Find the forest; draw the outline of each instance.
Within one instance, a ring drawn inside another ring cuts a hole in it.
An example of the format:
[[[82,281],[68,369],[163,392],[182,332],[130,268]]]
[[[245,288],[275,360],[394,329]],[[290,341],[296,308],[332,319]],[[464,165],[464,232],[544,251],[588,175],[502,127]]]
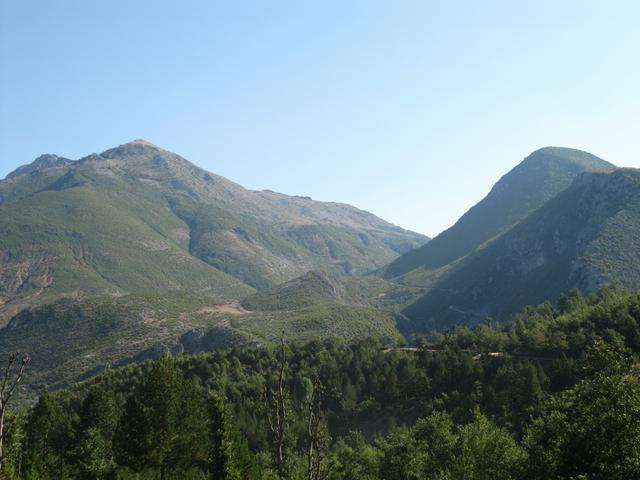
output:
[[[640,479],[640,294],[605,288],[596,295],[584,296],[575,290],[555,302],[525,308],[508,322],[500,324],[489,318],[477,328],[458,327],[412,339],[411,346],[390,346],[375,337],[349,343],[333,338],[302,344],[287,341],[285,331],[281,344],[274,347],[239,347],[210,353],[169,357],[114,369],[61,391],[43,393],[33,405],[18,404],[7,410],[1,448],[2,479],[21,479],[286,479],[290,480],[449,479]]]

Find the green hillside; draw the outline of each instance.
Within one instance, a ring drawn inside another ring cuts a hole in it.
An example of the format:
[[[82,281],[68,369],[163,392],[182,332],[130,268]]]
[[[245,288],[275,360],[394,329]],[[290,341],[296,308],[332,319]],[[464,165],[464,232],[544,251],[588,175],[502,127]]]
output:
[[[575,177],[583,172],[612,169],[614,165],[586,152],[569,148],[547,147],[534,152],[499,180],[486,197],[461,217],[453,226],[436,237],[428,243],[399,257],[382,270],[386,278],[399,277],[417,269],[424,271],[436,270],[468,254],[524,218],[569,186]]]
[[[207,314],[206,306],[213,304],[200,296],[179,294],[164,295],[130,295],[114,297],[90,297],[82,300],[64,299],[42,306],[21,311],[0,332],[0,351],[4,353],[15,350],[30,352],[32,363],[26,383],[38,388],[54,388],[77,379],[82,375],[128,359],[164,341],[170,341],[199,324],[208,324],[213,328],[217,321]]]
[[[0,248],[4,259],[0,284],[0,297],[3,303],[9,302],[28,305],[33,300],[51,299],[60,296],[75,296],[79,293],[95,294],[101,292],[113,293],[182,290],[201,292],[217,296],[221,301],[238,297],[253,290],[237,279],[214,268],[189,253],[187,240],[179,234],[188,230],[186,225],[160,205],[153,196],[140,195],[130,196],[124,191],[112,191],[85,184],[59,190],[43,190],[14,203],[10,202],[0,204]]]
[[[402,340],[395,314],[366,307],[319,303],[284,311],[247,312],[236,304],[218,304],[215,299],[201,295],[180,293],[162,294],[87,297],[83,299],[64,299],[31,309],[25,309],[11,319],[5,328],[0,329],[0,354],[17,350],[29,352],[33,360],[24,383],[34,390],[54,389],[95,373],[107,367],[159,356],[164,353],[177,354],[210,351],[239,344],[267,345],[278,341],[281,332],[285,330],[289,338],[301,342],[334,336],[349,340],[373,335],[393,343]]]
[[[367,307],[321,303],[298,309],[285,311],[257,313],[235,316],[229,319],[231,327],[259,344],[278,343],[281,332],[285,331],[288,338],[300,342],[306,342],[331,337],[336,337],[344,339],[354,339],[370,337],[382,338],[386,343],[393,344],[403,341],[403,337],[400,332],[402,325],[398,324],[399,319],[392,313]]]
[[[343,286],[338,281],[321,272],[312,271],[300,277],[276,286],[261,291],[251,295],[242,300],[241,305],[248,310],[260,310],[264,311],[287,310],[302,308],[321,303],[347,303],[346,292]]]
[[[228,180],[200,169],[179,156],[139,140],[73,162],[50,155],[41,157],[32,164],[18,169],[0,183],[0,326],[23,307],[47,303],[58,298],[100,294],[155,293],[162,291],[200,292],[226,302],[243,298],[255,288],[265,288],[294,278],[310,270],[319,269],[339,275],[362,273],[378,268],[408,250],[425,242],[425,237],[396,227],[368,213],[343,204],[317,202],[307,198],[291,197],[273,192],[247,190]]]
[[[398,312],[405,306],[413,302],[423,294],[425,290],[424,285],[413,286],[405,284],[401,284],[372,275],[359,275],[340,277],[329,275],[323,272],[312,271],[302,276],[275,286],[254,293],[246,297],[240,302],[242,307],[250,311],[284,311],[297,309],[315,305],[331,303],[344,305],[363,306],[393,312]]]
[[[32,479],[114,478],[131,480],[145,478],[190,479],[216,478],[261,480],[309,478],[309,446],[313,440],[317,470],[332,480],[415,479],[636,479],[640,458],[640,294],[605,290],[593,296],[568,295],[556,310],[549,303],[527,307],[501,326],[458,327],[435,344],[422,337],[413,349],[389,348],[378,338],[367,336],[348,342],[335,338],[305,343],[285,342],[286,361],[280,364],[278,347],[241,347],[197,355],[187,355],[115,368],[57,393],[42,395],[33,405],[7,415],[6,470],[9,480]],[[288,438],[282,464],[270,426],[281,413]],[[264,399],[283,391],[285,413]],[[319,419],[322,436],[314,435],[314,418]]]
[[[612,284],[632,289],[640,288],[640,170],[620,169],[609,173],[585,173],[578,177],[570,187],[502,236],[457,264],[435,284],[429,292],[405,309],[404,313],[411,318],[419,329],[444,328],[457,324],[476,324],[487,315],[503,320],[523,306],[557,298],[561,292],[577,288],[591,293],[603,285]]]

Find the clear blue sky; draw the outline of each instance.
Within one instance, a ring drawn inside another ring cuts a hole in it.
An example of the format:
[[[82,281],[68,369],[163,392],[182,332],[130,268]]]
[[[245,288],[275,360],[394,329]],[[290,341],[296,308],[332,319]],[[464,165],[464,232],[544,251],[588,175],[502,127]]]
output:
[[[0,176],[46,152],[76,158],[140,137],[180,154],[201,166],[249,187],[351,203],[404,227],[434,236],[486,194],[495,181],[530,152],[545,145],[561,145],[584,149],[620,165],[640,167],[640,2],[590,1],[471,2],[387,1],[138,1],[30,1],[0,0]]]

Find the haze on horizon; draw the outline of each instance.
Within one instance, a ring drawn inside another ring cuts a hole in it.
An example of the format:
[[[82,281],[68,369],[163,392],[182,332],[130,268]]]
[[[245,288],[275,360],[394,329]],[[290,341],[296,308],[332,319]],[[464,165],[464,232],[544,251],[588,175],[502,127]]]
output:
[[[12,2],[0,0],[0,178],[43,153],[54,153],[74,159],[141,137],[177,153],[204,168],[253,189],[266,189],[355,205],[405,228],[433,236],[447,227],[488,192],[499,178],[533,150],[550,145],[580,148],[621,166],[640,167],[637,142],[640,137],[640,65],[638,58],[640,5],[636,2],[546,1],[517,6],[509,2],[388,2],[364,1],[303,4],[296,2],[133,2]]]

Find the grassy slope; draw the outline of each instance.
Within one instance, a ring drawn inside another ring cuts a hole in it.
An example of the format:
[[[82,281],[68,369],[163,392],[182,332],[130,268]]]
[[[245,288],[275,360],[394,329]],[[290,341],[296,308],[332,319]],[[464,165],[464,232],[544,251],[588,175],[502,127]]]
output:
[[[4,266],[16,265],[3,271],[4,296],[14,295],[25,300],[43,285],[45,272],[51,282],[44,291],[45,299],[75,292],[94,293],[138,291],[143,292],[174,290],[204,291],[223,300],[238,297],[251,291],[247,286],[190,255],[184,240],[175,236],[175,232],[186,230],[186,225],[151,200],[138,195],[134,204],[123,191],[110,193],[85,185],[57,191],[43,191],[15,203],[0,204],[1,226],[0,249],[8,259]],[[15,282],[17,272],[22,278],[22,282]]]
[[[311,271],[304,275],[287,282],[259,291],[244,298],[241,302],[242,307],[250,311],[280,311],[300,309],[314,305],[330,303],[346,305],[363,306],[387,311],[396,312],[416,299],[426,291],[420,286],[409,286],[389,281],[373,275],[340,277],[329,275],[323,272]]]

